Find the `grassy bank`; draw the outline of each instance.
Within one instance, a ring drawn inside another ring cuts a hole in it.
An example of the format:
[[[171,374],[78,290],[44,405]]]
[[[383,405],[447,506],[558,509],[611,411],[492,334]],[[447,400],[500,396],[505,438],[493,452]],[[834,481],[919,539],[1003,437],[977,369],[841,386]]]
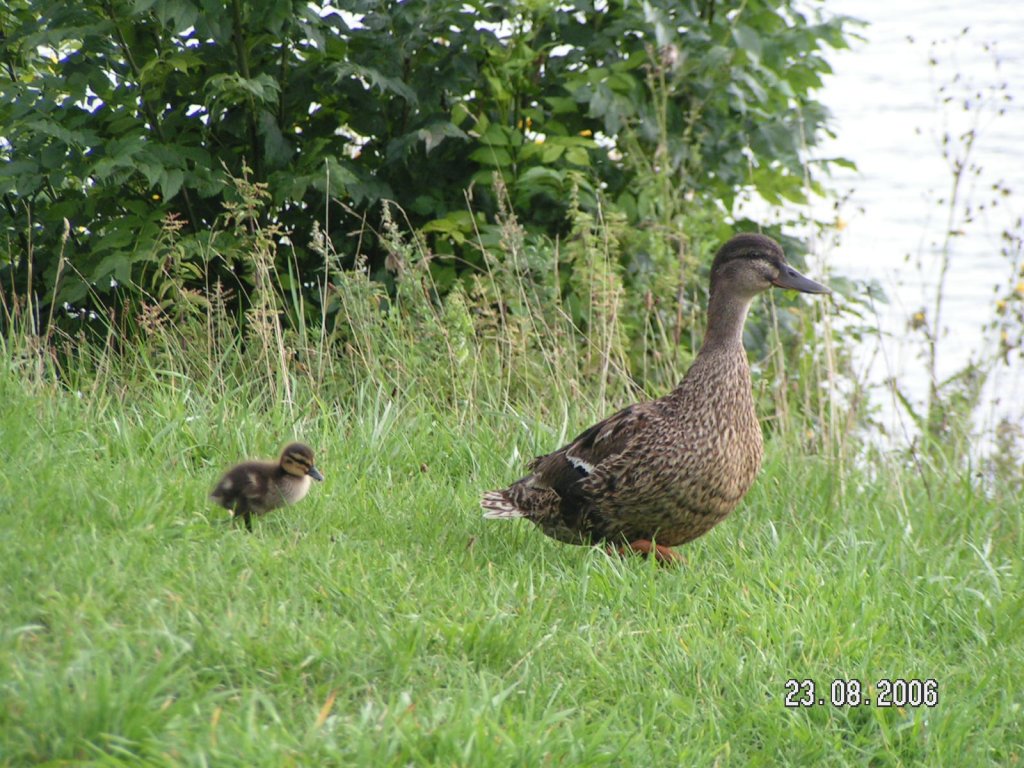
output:
[[[615,404],[571,396],[570,383],[512,401],[475,384],[469,395],[396,387],[392,377],[349,378],[340,368],[314,382],[310,376],[252,384],[218,370],[204,378],[148,358],[145,365],[121,369],[105,357],[88,375],[51,371],[40,356],[9,342],[0,361],[0,575],[0,764],[191,765],[1018,765],[1024,762],[1024,514],[1018,501],[981,491],[970,475],[872,461],[855,470],[804,450],[797,431],[769,440],[764,473],[738,512],[709,535],[684,548],[688,565],[674,570],[550,542],[525,523],[486,523],[479,517],[478,494],[515,478],[528,457],[552,447]],[[327,478],[301,505],[260,520],[250,536],[204,498],[220,471],[236,457],[273,454],[291,437],[310,441]],[[832,680],[858,680],[873,700],[882,679],[937,680],[937,707],[829,705]],[[786,708],[787,679],[815,679],[823,706]]]

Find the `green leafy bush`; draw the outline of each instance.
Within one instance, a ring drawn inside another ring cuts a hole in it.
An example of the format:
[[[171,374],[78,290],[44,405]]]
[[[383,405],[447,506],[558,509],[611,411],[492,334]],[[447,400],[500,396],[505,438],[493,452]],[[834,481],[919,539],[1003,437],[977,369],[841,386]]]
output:
[[[579,257],[582,213],[616,235],[604,249],[607,278],[621,282],[627,353],[636,372],[647,368],[657,345],[673,357],[689,336],[694,271],[729,230],[738,192],[751,188],[767,201],[799,200],[820,186],[805,157],[825,128],[826,113],[812,95],[828,68],[823,51],[844,45],[844,19],[808,17],[793,0],[618,3],[354,2],[345,9],[272,0],[236,0],[216,7],[187,0],[12,1],[3,13],[4,64],[0,98],[0,227],[0,280],[7,317],[31,308],[41,317],[64,304],[104,311],[133,296],[167,296],[168,258],[194,291],[207,295],[219,284],[246,307],[259,278],[246,253],[247,231],[230,223],[238,178],[266,192],[253,226],[271,227],[290,244],[277,252],[277,272],[288,291],[326,279],[325,261],[309,244],[313,222],[320,224],[344,267],[360,263],[393,291],[389,245],[381,233],[382,201],[392,201],[401,226],[417,234],[438,296],[487,271],[487,253],[510,259],[502,218],[513,216],[522,230],[525,280],[556,270],[566,309],[584,332],[591,319],[579,311],[594,286],[593,263]],[[316,312],[318,291],[307,291],[310,312]],[[174,248],[168,248],[167,229],[176,231]]]

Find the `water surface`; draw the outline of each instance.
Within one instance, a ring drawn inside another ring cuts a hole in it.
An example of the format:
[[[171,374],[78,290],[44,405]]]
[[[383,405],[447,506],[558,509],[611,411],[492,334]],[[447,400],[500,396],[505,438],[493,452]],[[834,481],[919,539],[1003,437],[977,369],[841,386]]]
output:
[[[892,303],[879,306],[879,323],[886,336],[880,355],[870,342],[857,356],[863,366],[872,358],[871,381],[894,378],[913,399],[924,399],[928,385],[920,335],[908,330],[911,319],[922,309],[930,320],[949,210],[947,204],[953,180],[950,160],[943,158],[943,135],[951,135],[954,152],[962,153],[961,133],[973,129],[977,135],[968,161],[979,169],[963,182],[954,228],[963,233],[950,240],[951,258],[941,317],[940,378],[954,373],[972,359],[994,352],[994,332],[983,330],[995,317],[995,286],[1012,287],[1009,259],[1002,254],[1004,230],[1017,229],[1024,207],[1024,12],[1018,1],[986,0],[971,3],[925,1],[828,0],[826,12],[854,16],[870,23],[858,32],[866,39],[828,57],[835,70],[821,96],[833,112],[836,138],[823,149],[823,155],[841,155],[856,161],[859,172],[837,172],[833,186],[851,196],[838,213],[843,223],[839,245],[826,255],[834,272],[861,279],[878,280]],[[1019,358],[1013,366],[995,371],[986,392],[985,420],[1006,416],[1020,421],[1024,408],[1024,369]],[[902,433],[901,409],[884,396],[877,396],[892,430]],[[974,222],[964,221],[962,209],[968,203],[975,212]],[[993,184],[1010,188],[1009,197],[994,193]]]

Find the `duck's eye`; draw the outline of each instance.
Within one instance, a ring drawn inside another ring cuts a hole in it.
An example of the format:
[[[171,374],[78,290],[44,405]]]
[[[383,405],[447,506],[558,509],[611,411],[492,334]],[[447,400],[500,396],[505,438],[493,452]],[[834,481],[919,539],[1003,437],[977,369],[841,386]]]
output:
[[[774,281],[781,278],[791,276],[795,273],[793,269],[784,263],[773,262],[770,266],[769,273],[769,279]]]

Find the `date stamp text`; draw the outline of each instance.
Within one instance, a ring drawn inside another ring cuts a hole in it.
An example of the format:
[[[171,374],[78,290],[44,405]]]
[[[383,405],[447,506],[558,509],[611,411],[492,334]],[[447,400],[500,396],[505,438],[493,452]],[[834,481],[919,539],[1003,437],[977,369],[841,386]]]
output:
[[[856,679],[835,679],[826,686],[820,686],[812,679],[790,679],[785,682],[784,706],[788,708],[799,708],[829,705],[835,707],[927,707],[932,708],[937,706],[939,701],[939,683],[933,679],[896,679],[881,678],[868,685]]]

